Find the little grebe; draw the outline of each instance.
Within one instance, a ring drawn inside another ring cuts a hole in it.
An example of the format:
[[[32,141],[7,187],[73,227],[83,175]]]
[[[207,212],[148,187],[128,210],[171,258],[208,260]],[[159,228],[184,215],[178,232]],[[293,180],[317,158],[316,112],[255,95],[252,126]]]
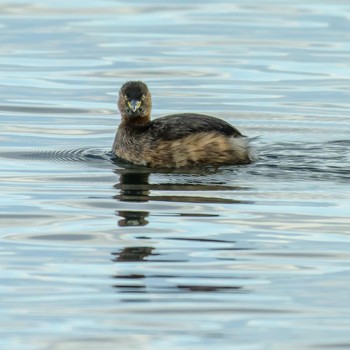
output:
[[[159,168],[176,168],[204,164],[218,165],[223,164],[247,164],[251,162],[250,148],[246,139],[237,129],[221,119],[205,115],[190,113],[173,114],[150,121],[152,102],[150,93],[146,84],[140,81],[129,81],[122,86],[119,93],[118,105],[122,118],[121,122],[117,131],[113,146],[113,153],[118,157],[136,164]]]

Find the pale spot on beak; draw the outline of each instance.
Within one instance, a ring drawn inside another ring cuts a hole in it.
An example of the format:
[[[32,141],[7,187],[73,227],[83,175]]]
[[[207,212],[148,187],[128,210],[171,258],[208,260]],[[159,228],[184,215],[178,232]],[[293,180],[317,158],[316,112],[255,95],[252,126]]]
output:
[[[139,108],[141,105],[141,101],[133,99],[133,100],[127,102],[129,108],[134,112],[139,109]]]

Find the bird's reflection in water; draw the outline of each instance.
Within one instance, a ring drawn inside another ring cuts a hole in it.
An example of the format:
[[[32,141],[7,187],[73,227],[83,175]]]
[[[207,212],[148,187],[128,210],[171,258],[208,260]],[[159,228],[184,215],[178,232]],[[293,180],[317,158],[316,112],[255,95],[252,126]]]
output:
[[[150,173],[131,172],[128,172],[120,174],[120,182],[114,186],[120,191],[120,194],[113,197],[117,200],[123,202],[144,202],[148,201],[150,191],[148,179],[149,179]],[[127,226],[144,226],[148,224],[148,220],[145,219],[150,213],[146,211],[129,211],[123,210],[117,212],[117,215],[122,218],[117,224],[122,227]]]
[[[139,211],[118,211],[118,216],[124,218],[118,221],[118,225],[122,227],[125,226],[146,226],[149,222],[145,219],[149,214],[149,212]]]
[[[152,247],[126,247],[128,248],[124,248],[118,253],[112,253],[112,255],[115,255],[115,258],[112,260],[117,262],[124,261],[130,262],[131,261],[141,261],[146,260],[144,259],[153,253],[151,252],[155,249]]]
[[[241,191],[247,188],[231,186],[220,183],[210,183],[209,181],[203,184],[186,183],[191,177],[192,173],[188,174],[185,182],[183,177],[179,176],[180,183],[171,183],[153,184],[149,183],[149,178],[152,173],[150,169],[134,169],[119,169],[115,171],[119,178],[119,182],[114,186],[120,193],[114,197],[117,201],[124,202],[137,202],[160,201],[167,202],[190,203],[236,204],[239,203],[252,203],[249,201],[245,201],[228,198],[201,196],[192,195],[195,193],[202,193],[208,191],[212,192],[219,191]],[[128,226],[128,222],[132,226],[137,226],[136,216],[143,218],[148,216],[149,212],[135,212],[121,211],[117,213],[125,219],[120,222],[120,226]],[[160,194],[154,195],[151,191],[162,191],[171,192],[175,194]],[[178,192],[191,192],[191,195],[178,194]],[[140,227],[145,225],[144,220],[140,220]],[[185,213],[181,213],[181,215],[192,215]],[[203,214],[192,214],[195,216],[199,216]],[[174,175],[180,175],[175,172]],[[130,222],[128,219],[130,214]]]
[[[184,183],[172,184],[149,184],[149,178],[152,172],[148,169],[130,169],[118,169],[116,172],[119,177],[119,181],[114,187],[119,190],[119,194],[113,197],[118,201],[123,202],[140,202],[157,201],[187,203],[209,203],[226,204],[249,203],[251,202],[225,198],[215,197],[207,197],[191,195],[188,196],[176,194],[172,195],[152,195],[151,191],[184,192],[195,192],[216,191],[239,190],[245,189],[241,187],[235,187],[222,184],[213,183],[199,184]],[[145,211],[128,211],[124,210],[116,212],[118,216],[124,218],[118,221],[118,226],[144,226],[148,224],[148,220],[149,212]],[[180,216],[219,216],[214,214],[193,214],[181,213]]]
[[[173,184],[150,184],[149,179],[152,172],[147,169],[132,169],[119,169],[115,172],[119,177],[119,181],[114,187],[118,190],[118,194],[114,197],[118,202],[139,203],[153,201],[157,201],[187,203],[212,203],[225,204],[248,203],[251,202],[217,197],[205,197],[199,195],[206,191],[228,191],[243,190],[243,188],[230,186],[220,183],[210,183],[209,181],[202,184],[195,184],[180,180],[181,176],[178,178],[181,183]],[[151,292],[147,287],[148,281],[151,279],[177,278],[182,276],[171,276],[135,274],[118,274],[112,277],[119,282],[112,286],[119,292],[130,294],[135,293],[144,293]],[[118,263],[137,262],[147,263],[152,261],[150,257],[160,255],[155,253],[155,248],[151,246],[129,246],[121,249],[117,252],[112,253],[114,262]],[[188,292],[226,292],[245,293],[248,291],[240,285],[229,286],[225,285],[177,284],[169,287],[173,292],[174,286],[177,291]],[[137,210],[120,210],[115,214],[121,219],[117,222],[120,227],[142,227],[148,225],[149,212]],[[179,213],[178,216],[189,216],[200,217],[219,216],[219,214],[191,213]],[[158,194],[160,191],[173,192],[170,194]],[[168,263],[177,261],[169,259],[164,261]],[[182,193],[188,191],[190,195],[183,195]],[[196,239],[199,242],[208,240],[205,239]],[[142,234],[142,239],[148,239]],[[157,191],[157,194],[153,194],[152,191]],[[168,287],[164,287],[165,293]],[[156,259],[158,263],[162,260]],[[176,240],[178,238],[168,238]],[[196,196],[194,193],[200,193]]]
[[[123,172],[119,175],[119,182],[114,187],[120,191],[119,195],[115,196],[115,199],[122,201],[139,202],[143,202],[148,201],[150,192],[150,186],[149,182],[150,172],[143,173],[145,172],[133,172],[127,171]]]

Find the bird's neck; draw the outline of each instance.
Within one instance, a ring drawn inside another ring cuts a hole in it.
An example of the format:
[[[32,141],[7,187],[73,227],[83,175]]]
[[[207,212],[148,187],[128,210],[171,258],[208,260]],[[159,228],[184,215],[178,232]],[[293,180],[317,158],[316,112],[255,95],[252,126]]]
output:
[[[147,125],[150,121],[150,117],[149,115],[145,115],[136,117],[122,115],[122,124],[125,126],[142,126]]]

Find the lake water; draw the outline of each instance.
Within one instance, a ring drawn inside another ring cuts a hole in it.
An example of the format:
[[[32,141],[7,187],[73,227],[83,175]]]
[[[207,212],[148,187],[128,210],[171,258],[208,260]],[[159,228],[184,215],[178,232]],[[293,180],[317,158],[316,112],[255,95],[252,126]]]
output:
[[[7,0],[0,5],[0,119],[0,260],[1,349],[51,350],[100,349],[204,350],[209,349],[275,350],[286,349],[350,349],[350,343],[350,138],[350,5],[349,1],[198,1],[104,1],[91,0],[48,2]],[[252,165],[188,171],[154,171],[112,162],[109,152],[120,117],[116,110],[117,92],[122,83],[133,79],[146,81],[153,95],[153,117],[183,111],[211,114],[227,120],[251,137],[258,160]]]

